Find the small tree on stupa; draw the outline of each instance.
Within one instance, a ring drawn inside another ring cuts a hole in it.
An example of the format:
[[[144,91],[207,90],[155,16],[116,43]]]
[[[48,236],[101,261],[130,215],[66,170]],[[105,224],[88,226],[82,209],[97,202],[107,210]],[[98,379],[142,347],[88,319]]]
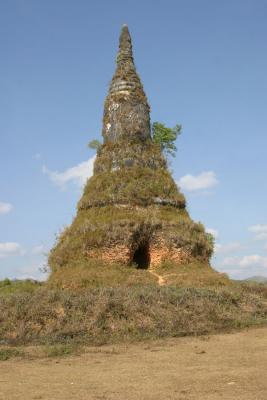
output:
[[[197,260],[208,264],[213,248],[202,224],[193,222],[188,213],[184,196],[180,191],[168,170],[161,143],[153,140],[150,122],[150,108],[141,82],[136,70],[133,57],[131,38],[127,26],[123,26],[120,37],[116,70],[111,82],[104,106],[103,125],[103,145],[98,144],[93,176],[87,182],[77,208],[77,214],[72,223],[62,234],[50,253],[49,262],[52,272],[72,268],[81,263],[85,265],[91,260],[100,260],[109,265],[115,263],[127,266],[133,264],[138,268],[145,269],[155,267],[165,261],[174,262],[177,266]],[[180,133],[178,125],[176,133]]]

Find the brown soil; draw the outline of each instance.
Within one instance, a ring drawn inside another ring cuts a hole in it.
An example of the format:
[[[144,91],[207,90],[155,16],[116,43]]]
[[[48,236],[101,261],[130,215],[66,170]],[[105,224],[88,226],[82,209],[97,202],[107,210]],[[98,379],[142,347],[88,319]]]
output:
[[[221,399],[250,400],[254,399],[265,400],[267,396],[266,368],[267,364],[267,328],[259,328],[232,334],[215,335],[210,337],[169,339],[143,343],[127,345],[106,346],[95,348],[87,348],[86,353],[82,355],[56,359],[9,360],[0,363],[0,400],[28,399],[65,400],[92,400],[96,399],[107,400],[153,400],[173,399],[182,400],[214,400]]]

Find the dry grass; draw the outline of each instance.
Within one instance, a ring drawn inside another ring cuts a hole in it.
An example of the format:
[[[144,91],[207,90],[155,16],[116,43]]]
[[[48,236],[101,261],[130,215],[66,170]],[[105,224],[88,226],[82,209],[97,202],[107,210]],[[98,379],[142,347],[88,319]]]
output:
[[[53,289],[69,288],[74,289],[96,288],[125,286],[129,287],[139,285],[156,284],[156,279],[147,270],[137,269],[133,266],[124,266],[117,264],[107,264],[98,260],[89,259],[82,262],[74,263],[74,265],[56,269],[50,276],[48,282],[48,286]]]
[[[170,337],[205,334],[243,328],[249,326],[265,324],[267,320],[267,286],[262,284],[232,282],[226,275],[218,273],[206,264],[177,265],[166,263],[154,270],[165,279],[166,286],[159,287],[156,278],[147,270],[137,270],[134,266],[108,265],[92,260],[90,264],[78,263],[73,267],[59,268],[51,276],[47,283],[42,285],[31,282],[0,282],[0,343],[6,345],[47,344],[47,356],[71,354],[76,345],[96,345],[126,341],[137,341],[149,338]],[[1,358],[17,356],[11,352],[5,354],[5,348]]]
[[[64,288],[73,289],[99,288],[108,287],[129,287],[143,285],[157,285],[157,279],[150,271],[150,269],[136,269],[135,265],[131,265],[127,266],[118,264],[108,264],[102,261],[92,259],[75,262],[70,266],[55,269],[48,279],[48,287],[52,289],[60,289]],[[232,286],[233,282],[229,279],[227,275],[215,271],[209,264],[197,262],[179,265],[166,261],[157,267],[153,267],[151,271],[161,276],[167,286],[179,287],[216,288]]]
[[[158,287],[154,285],[136,285],[138,286],[89,289],[72,291],[66,290],[50,290],[46,288],[37,289],[33,294],[23,292],[0,296],[0,341],[8,345],[39,344],[86,344],[95,345],[125,341],[132,341],[163,337],[197,335],[231,330],[266,323],[267,311],[267,290],[250,287],[248,292],[247,286],[235,285],[212,289],[204,288],[192,288]]]
[[[121,168],[116,166],[116,170],[99,173],[90,178],[85,188],[84,193],[79,203],[79,208],[84,209],[101,204],[133,204],[141,206],[146,206],[153,203],[153,199],[160,198],[175,201],[182,209],[185,204],[184,196],[179,192],[177,187],[169,172],[166,168],[161,168],[153,169],[150,167],[146,167],[139,165],[134,165],[130,168],[125,167]]]
[[[202,263],[191,263],[184,265],[175,265],[174,263],[166,262],[161,264],[158,268],[155,268],[155,272],[161,275],[166,283],[166,285],[178,287],[194,287],[199,288],[203,287],[208,288],[214,288],[231,287],[236,285],[230,280],[226,274],[215,271],[210,265]]]

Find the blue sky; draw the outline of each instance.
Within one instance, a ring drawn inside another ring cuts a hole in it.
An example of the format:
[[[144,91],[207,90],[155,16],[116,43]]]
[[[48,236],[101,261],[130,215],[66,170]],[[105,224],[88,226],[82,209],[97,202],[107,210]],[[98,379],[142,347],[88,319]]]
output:
[[[229,273],[231,277],[240,278],[256,275],[267,276],[267,187],[266,183],[267,113],[267,1],[263,0],[201,0],[127,1],[12,0],[0,3],[0,47],[1,51],[0,80],[0,277],[26,277],[45,278],[38,270],[45,262],[45,255],[54,243],[55,235],[73,219],[83,183],[92,170],[94,153],[86,147],[92,138],[101,139],[101,125],[103,104],[114,69],[120,29],[123,23],[127,23],[133,38],[135,61],[151,106],[151,119],[172,126],[181,122],[184,131],[178,140],[178,153],[171,166],[174,177],[187,197],[189,210],[193,218],[204,223],[216,236],[216,252],[212,262],[216,269]]]

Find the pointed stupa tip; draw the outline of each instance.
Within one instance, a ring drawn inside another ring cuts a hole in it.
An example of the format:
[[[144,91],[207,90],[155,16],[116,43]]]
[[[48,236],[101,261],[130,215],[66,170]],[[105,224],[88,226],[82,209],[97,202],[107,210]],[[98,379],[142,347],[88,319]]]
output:
[[[141,81],[136,71],[133,59],[131,37],[127,25],[123,25],[121,31],[119,45],[119,51],[117,55],[117,67],[110,84],[108,96],[105,101],[103,121],[103,128],[102,133],[104,138],[104,142],[117,142],[121,140],[128,140],[134,138],[138,138],[143,141],[146,139],[151,140],[150,131],[150,118],[149,111],[150,111]]]
[[[121,45],[121,44],[125,43],[125,41],[131,42],[131,38],[128,26],[127,24],[123,24],[121,29],[120,38],[120,47]]]
[[[123,24],[120,35],[119,44],[119,50],[117,60],[117,64],[119,65],[128,61],[133,62],[132,45],[131,37],[129,31],[127,24]]]

